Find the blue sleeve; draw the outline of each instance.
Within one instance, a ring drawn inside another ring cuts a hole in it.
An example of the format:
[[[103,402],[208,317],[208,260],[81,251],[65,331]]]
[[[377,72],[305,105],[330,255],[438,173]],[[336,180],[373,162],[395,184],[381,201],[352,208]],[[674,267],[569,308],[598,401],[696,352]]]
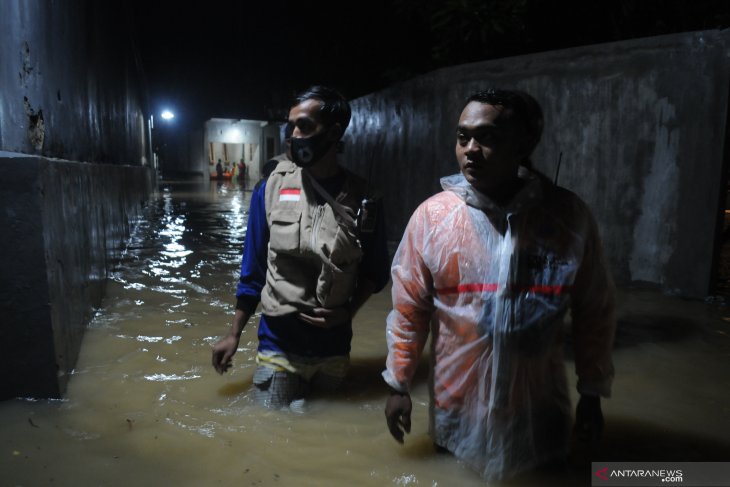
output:
[[[361,234],[361,242],[363,250],[363,259],[359,268],[359,276],[370,280],[375,286],[374,293],[378,292],[384,288],[390,277],[390,260],[387,248],[387,242],[384,209],[381,198],[376,203],[376,221],[373,233],[365,233]]]
[[[237,308],[252,312],[260,300],[260,296],[265,282],[269,236],[269,230],[266,218],[265,199],[265,192],[266,182],[255,188],[251,198],[246,234],[244,241],[240,278],[237,287],[236,296],[238,300]]]

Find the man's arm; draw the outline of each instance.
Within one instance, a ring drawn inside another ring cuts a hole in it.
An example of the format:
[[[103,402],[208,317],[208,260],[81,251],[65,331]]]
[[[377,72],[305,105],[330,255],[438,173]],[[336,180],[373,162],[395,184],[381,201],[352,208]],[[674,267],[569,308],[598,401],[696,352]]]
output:
[[[251,314],[241,309],[236,309],[232,325],[228,333],[218,342],[214,346],[212,354],[212,362],[213,366],[218,373],[222,374],[228,370],[232,365],[232,358],[238,347],[240,336]]]
[[[249,215],[242,259],[241,272],[236,294],[237,299],[236,310],[230,330],[220,341],[215,344],[212,353],[212,364],[216,371],[221,374],[227,371],[232,365],[232,357],[236,353],[242,331],[258,305],[265,280],[269,232],[266,220],[264,197],[265,193],[265,183],[253,192],[249,211]]]
[[[432,294],[433,287],[431,274],[421,255],[428,221],[425,207],[421,206],[413,215],[408,225],[393,262],[392,271],[392,293],[393,309],[387,319],[386,335],[388,350],[386,369],[383,373],[383,377],[390,389],[390,395],[386,402],[385,413],[387,425],[392,435],[399,443],[403,443],[404,432],[410,433],[412,404],[409,392],[412,378],[415,372],[428,336],[430,320],[434,309]]]
[[[603,417],[600,404],[600,396],[609,397],[614,371],[611,356],[616,325],[613,283],[605,261],[596,223],[592,216],[588,213],[588,229],[583,258],[574,283],[571,295],[572,309],[572,330],[576,372],[578,376],[578,390],[581,395],[576,411],[575,432],[578,438],[584,441],[594,441],[600,439],[603,429]]]

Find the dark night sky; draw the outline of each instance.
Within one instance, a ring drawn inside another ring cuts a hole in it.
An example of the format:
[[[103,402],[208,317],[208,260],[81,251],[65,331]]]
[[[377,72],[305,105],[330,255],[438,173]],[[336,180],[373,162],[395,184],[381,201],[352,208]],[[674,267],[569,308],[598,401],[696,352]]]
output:
[[[397,54],[403,51],[404,44],[417,41],[396,26],[393,17],[387,14],[387,2],[347,2],[348,10],[305,7],[310,2],[263,2],[257,6],[252,2],[206,1],[192,8],[183,2],[142,2],[134,8],[134,20],[138,34],[136,44],[142,58],[153,108],[168,102],[184,117],[205,119],[211,117],[266,118],[268,107],[278,108],[285,105],[292,94],[314,83],[328,84],[337,87],[350,99],[385,86],[381,73],[390,65],[398,65]]]
[[[382,88],[390,84],[444,66],[539,51],[646,36],[730,26],[730,2],[714,0],[621,0],[605,1],[563,0],[373,0],[366,2],[212,1],[198,2],[129,0],[136,49],[141,57],[152,109],[157,113],[165,105],[175,110],[180,124],[194,126],[211,117],[266,119],[270,109],[283,110],[294,93],[314,83],[328,84],[341,90],[350,99]],[[483,36],[479,42],[465,40],[476,32]],[[464,5],[463,10],[445,10],[445,5]],[[497,25],[486,33],[479,31],[486,25]]]

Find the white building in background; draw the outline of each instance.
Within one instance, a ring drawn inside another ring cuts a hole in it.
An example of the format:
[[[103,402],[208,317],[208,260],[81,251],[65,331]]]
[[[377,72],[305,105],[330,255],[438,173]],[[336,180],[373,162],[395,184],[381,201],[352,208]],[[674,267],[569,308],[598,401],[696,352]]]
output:
[[[202,154],[198,153],[201,159],[198,166],[202,174],[216,176],[216,164],[219,159],[224,167],[224,172],[228,172],[232,177],[237,177],[237,163],[242,162],[246,165],[249,179],[254,180],[259,180],[263,165],[269,160],[281,152],[281,145],[280,124],[264,121],[214,118],[206,121],[203,131],[203,147]]]

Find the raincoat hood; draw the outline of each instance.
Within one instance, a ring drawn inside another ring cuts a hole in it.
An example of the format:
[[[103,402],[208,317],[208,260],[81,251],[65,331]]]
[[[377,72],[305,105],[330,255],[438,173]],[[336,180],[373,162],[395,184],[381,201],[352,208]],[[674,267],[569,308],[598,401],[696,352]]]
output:
[[[486,195],[475,189],[465,178],[461,173],[443,177],[440,181],[441,187],[456,194],[469,206],[486,211],[506,215],[516,213],[532,207],[539,203],[542,199],[543,195],[541,182],[539,176],[523,167],[519,167],[518,178],[525,180],[525,184],[510,201],[507,205],[501,206],[494,202]]]

